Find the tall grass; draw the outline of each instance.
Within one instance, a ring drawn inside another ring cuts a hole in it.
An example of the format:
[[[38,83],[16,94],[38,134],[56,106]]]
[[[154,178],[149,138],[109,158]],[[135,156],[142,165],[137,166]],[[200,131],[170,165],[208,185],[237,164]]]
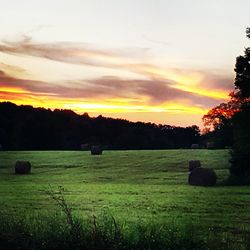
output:
[[[218,231],[213,228],[198,228],[191,225],[193,224],[179,225],[165,225],[152,222],[147,224],[140,222],[132,224],[118,223],[106,208],[100,215],[90,217],[86,220],[74,216],[63,195],[64,190],[61,186],[57,192],[50,190],[47,192],[60,209],[54,215],[36,215],[18,216],[14,214],[0,214],[0,249],[17,249],[21,250],[38,249],[79,249],[94,250],[98,249],[107,250],[116,250],[120,249],[127,250],[155,250],[176,249],[180,250],[185,249],[195,249],[199,250],[212,249],[250,249],[250,235],[248,231],[234,233]]]

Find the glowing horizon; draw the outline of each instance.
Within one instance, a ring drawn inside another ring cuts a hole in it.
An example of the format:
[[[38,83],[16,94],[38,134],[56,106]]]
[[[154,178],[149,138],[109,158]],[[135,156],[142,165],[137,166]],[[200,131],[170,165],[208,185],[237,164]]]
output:
[[[10,101],[14,103],[54,109],[71,109],[79,114],[87,112],[91,115],[106,115],[116,118],[185,126],[202,123],[201,118],[210,108],[228,100],[228,94],[233,88],[235,57],[239,55],[244,47],[244,32],[249,20],[239,19],[236,25],[230,18],[236,10],[247,13],[247,7],[241,8],[239,3],[211,1],[212,2],[193,0],[191,5],[183,1],[156,1],[148,0],[140,3],[132,1],[120,2],[109,0],[104,4],[97,0],[89,1],[45,1],[39,6],[30,0],[24,3],[14,0],[14,4],[4,3],[5,12],[1,16],[8,21],[8,13],[15,12],[15,18],[7,22],[0,22],[1,33],[0,38],[0,101]]]

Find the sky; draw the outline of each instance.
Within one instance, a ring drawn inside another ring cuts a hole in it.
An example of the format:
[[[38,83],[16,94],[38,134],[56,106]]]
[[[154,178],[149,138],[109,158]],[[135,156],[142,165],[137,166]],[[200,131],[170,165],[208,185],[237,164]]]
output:
[[[104,115],[103,116],[178,126],[202,125],[202,116],[211,108],[228,100],[228,93],[233,90],[235,58],[244,53],[244,48],[249,46],[245,33],[246,27],[250,26],[250,0],[104,0],[22,0],[0,0],[0,101],[10,101],[16,103],[48,108],[71,109],[80,114],[87,112],[92,116]]]

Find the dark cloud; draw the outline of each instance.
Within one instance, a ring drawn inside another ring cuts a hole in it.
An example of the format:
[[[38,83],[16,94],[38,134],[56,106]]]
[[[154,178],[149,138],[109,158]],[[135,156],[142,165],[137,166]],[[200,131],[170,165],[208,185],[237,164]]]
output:
[[[143,97],[147,97],[149,105],[159,105],[165,102],[180,101],[181,103],[184,101],[189,104],[202,107],[210,107],[217,104],[218,101],[211,98],[202,96],[170,87],[166,81],[146,80],[129,80],[112,77],[107,77],[91,80],[85,80],[73,81],[65,83],[50,83],[39,81],[35,81],[24,79],[18,79],[10,76],[0,70],[0,87],[17,87],[29,92],[27,93],[14,94],[17,95],[25,95],[29,94],[29,96],[52,96],[58,98],[82,99],[83,100],[96,99],[125,98],[129,100],[139,100]]]
[[[106,78],[102,78],[90,81],[93,85],[88,88],[96,88],[101,87],[101,88],[112,92],[117,93],[128,95],[129,94],[139,96],[145,96],[149,98],[149,102],[153,105],[157,105],[166,102],[172,101],[185,100],[191,104],[200,106],[205,107],[210,107],[217,104],[219,101],[209,97],[201,96],[197,94],[192,93],[171,87],[174,82],[168,83],[167,81],[153,80],[125,80],[117,78],[110,78],[104,77]]]
[[[200,86],[212,89],[215,89],[227,91],[232,91],[234,87],[233,82],[234,84],[234,80],[233,76],[224,76],[212,73],[202,72],[203,80],[202,78]]]
[[[36,81],[27,79],[23,79],[17,78],[10,76],[4,72],[5,71],[0,70],[0,87],[16,88],[20,88],[28,92],[30,92],[33,94],[43,93],[52,94],[56,94],[56,91],[59,91],[61,87],[60,85],[52,84],[41,81]]]

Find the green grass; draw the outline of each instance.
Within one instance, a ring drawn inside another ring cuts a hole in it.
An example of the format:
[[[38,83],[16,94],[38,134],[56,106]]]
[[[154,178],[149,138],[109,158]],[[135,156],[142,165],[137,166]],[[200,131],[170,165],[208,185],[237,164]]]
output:
[[[187,226],[177,227],[167,224],[159,224],[155,223],[145,224],[138,223],[125,226],[116,222],[113,216],[106,212],[97,218],[95,217],[88,220],[79,219],[68,214],[70,218],[70,222],[61,215],[57,214],[53,216],[42,216],[31,219],[9,216],[2,216],[0,222],[0,243],[1,249],[34,250],[60,249],[63,250],[75,249],[94,250],[187,250],[224,250],[249,249],[250,237],[248,233],[242,234],[240,237],[207,228]]]
[[[161,150],[157,151],[105,151],[102,156],[91,156],[89,152],[75,151],[38,151],[0,152],[0,212],[33,216],[37,214],[52,214],[57,208],[46,193],[50,186],[56,190],[58,186],[62,186],[66,189],[65,197],[75,216],[86,218],[94,214],[100,214],[104,209],[108,209],[113,216],[120,222],[142,222],[146,224],[152,222],[162,224],[170,223],[176,225],[181,225],[189,222],[195,225],[218,228],[229,231],[236,232],[240,230],[249,229],[250,217],[250,187],[234,187],[224,186],[223,182],[228,177],[229,155],[228,150]],[[217,187],[195,187],[187,185],[188,169],[187,161],[191,159],[199,159],[204,167],[209,167],[215,170],[219,178]],[[14,174],[14,165],[16,160],[29,160],[32,164],[32,174],[23,176]]]

